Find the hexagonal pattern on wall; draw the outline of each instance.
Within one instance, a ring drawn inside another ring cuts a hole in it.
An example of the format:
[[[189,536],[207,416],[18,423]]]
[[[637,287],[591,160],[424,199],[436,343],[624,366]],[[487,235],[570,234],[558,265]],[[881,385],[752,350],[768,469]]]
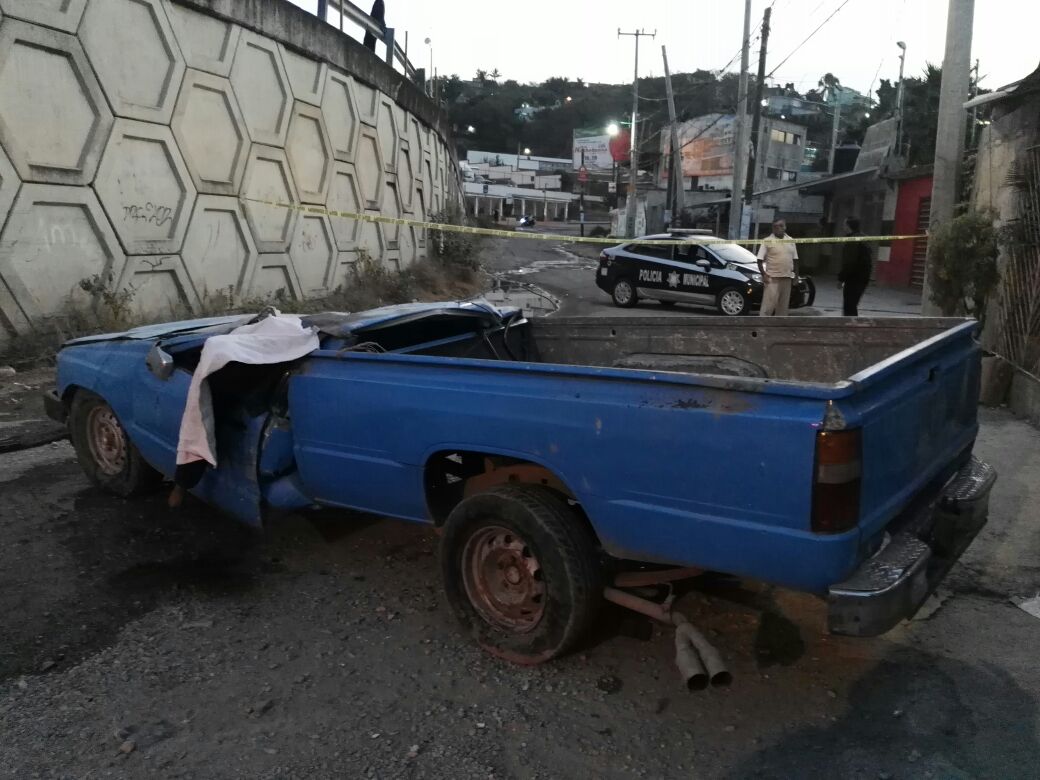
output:
[[[279,43],[284,67],[288,76],[292,92],[296,100],[302,101],[315,106],[321,105],[326,82],[326,77],[328,69],[326,64],[296,53],[283,45]]]
[[[257,251],[241,204],[237,198],[202,194],[197,200],[181,253],[199,298],[205,300],[215,295],[238,300],[253,274]]]
[[[397,167],[399,196],[403,211],[411,213],[413,209],[415,188],[415,180],[409,147],[406,143],[402,143],[399,152],[399,162]]]
[[[186,66],[160,0],[91,0],[86,9],[79,31],[79,37],[116,116],[169,124]]]
[[[122,277],[125,256],[93,190],[86,187],[27,184],[22,186],[0,239],[0,279],[17,302],[13,309],[5,305],[2,315],[18,329],[73,307],[91,305],[90,296],[78,285],[81,280],[99,277],[112,287]]]
[[[425,154],[423,143],[423,139],[418,119],[412,118],[409,123],[410,131],[406,137],[409,144],[413,166],[413,174],[418,180],[422,175],[422,165]]]
[[[333,147],[336,160],[352,161],[360,125],[352,86],[353,80],[348,76],[335,71],[329,70],[322,103],[322,110]]]
[[[277,303],[304,300],[303,291],[291,259],[287,253],[271,253],[259,255],[249,286],[248,298],[269,299]]]
[[[288,160],[284,149],[254,144],[250,155],[242,185],[242,196],[248,222],[258,250],[262,253],[286,252],[294,234],[298,211],[294,208],[284,208],[284,204],[296,204],[298,199]],[[255,202],[256,200],[273,202],[282,206]]]
[[[380,209],[383,201],[384,187],[384,177],[383,154],[378,136],[372,130],[365,128],[359,135],[355,166],[357,172],[359,188],[366,209]]]
[[[0,140],[21,178],[25,181],[84,185],[93,180],[101,151],[114,119],[82,49],[76,39],[48,29],[7,19],[0,28]]]
[[[360,220],[337,216],[336,212],[362,213],[363,209],[354,167],[351,163],[339,162],[335,164],[327,205],[334,237],[339,250],[343,251],[355,249],[360,231]]]
[[[231,73],[231,80],[251,137],[254,142],[277,146],[284,146],[293,104],[291,90],[277,44],[254,33],[243,30],[238,46]]]
[[[418,189],[416,195],[416,218],[421,221],[426,222],[429,216],[426,204],[426,197],[423,189]],[[423,228],[416,228],[415,231],[417,246],[421,248],[426,248],[427,229]]]
[[[359,119],[364,123],[373,126],[377,125],[377,111],[380,105],[380,98],[381,94],[372,87],[364,82],[354,78],[354,92],[356,97],[358,114]]]
[[[386,182],[386,194],[382,211],[382,216],[398,219],[403,216],[399,192],[394,182]],[[402,225],[390,223],[379,223],[385,236],[388,249],[392,250],[397,248]]]
[[[0,150],[0,230],[2,230],[15,197],[21,183],[15,170],[1,147]]]
[[[380,104],[376,129],[385,157],[383,158],[384,170],[389,173],[393,173],[396,169],[397,157],[396,152],[400,138],[393,112],[392,105],[383,100]]]
[[[248,156],[250,145],[243,118],[228,80],[200,71],[188,69],[173,117],[172,129],[197,190],[204,193],[233,195],[237,194]]]
[[[378,223],[370,222],[361,222],[357,244],[358,249],[367,252],[372,259],[379,261],[384,255],[387,249],[384,234]]]
[[[319,294],[327,290],[333,269],[334,261],[338,255],[328,218],[324,215],[303,213],[300,217],[289,252],[305,295]]]
[[[400,268],[407,268],[415,262],[417,251],[417,244],[414,227],[410,226],[402,226],[399,236],[398,244],[399,248]]]
[[[127,258],[126,269],[120,281],[119,287],[132,293],[130,305],[139,315],[163,316],[168,319],[180,318],[198,310],[200,302],[182,258],[175,254],[132,256]]]
[[[242,29],[238,26],[198,12],[170,0],[163,0],[165,10],[187,66],[223,77],[229,77],[236,49]]]
[[[0,10],[9,17],[53,28],[63,32],[75,34],[80,22],[87,0],[0,0]]]
[[[119,118],[115,124],[99,168],[95,188],[128,254],[172,254],[180,251],[196,194],[194,186],[169,128],[154,124]]]
[[[286,149],[300,199],[306,203],[324,204],[327,198],[333,162],[332,146],[319,108],[298,101],[291,119]]]

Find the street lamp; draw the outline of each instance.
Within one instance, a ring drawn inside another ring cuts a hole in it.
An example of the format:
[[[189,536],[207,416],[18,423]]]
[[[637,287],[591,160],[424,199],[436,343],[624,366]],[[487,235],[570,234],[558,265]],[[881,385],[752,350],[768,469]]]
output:
[[[902,150],[903,101],[903,78],[906,50],[906,44],[901,41],[897,41],[896,45],[901,49],[899,76],[897,91],[897,132],[895,149],[897,155],[901,156]]]
[[[571,96],[567,96],[565,99],[568,103],[572,101],[572,97]]]
[[[430,59],[428,78],[429,88],[428,94],[431,98],[433,94],[433,52],[431,42],[431,38],[426,37],[424,43],[430,47],[429,55]]]
[[[527,147],[525,147],[523,151],[525,155],[530,156],[531,153],[531,149]]]
[[[475,128],[472,124],[467,126],[467,131],[469,134],[473,134],[475,132]]]
[[[617,136],[620,130],[618,123],[612,122],[607,126],[606,131],[609,136]]]

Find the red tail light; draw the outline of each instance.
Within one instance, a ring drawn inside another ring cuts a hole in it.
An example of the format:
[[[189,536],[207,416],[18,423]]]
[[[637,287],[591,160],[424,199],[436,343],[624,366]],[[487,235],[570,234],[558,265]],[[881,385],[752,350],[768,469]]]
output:
[[[814,532],[830,534],[848,531],[858,523],[860,512],[861,465],[862,446],[860,429],[840,431],[821,431],[817,433],[811,526]]]

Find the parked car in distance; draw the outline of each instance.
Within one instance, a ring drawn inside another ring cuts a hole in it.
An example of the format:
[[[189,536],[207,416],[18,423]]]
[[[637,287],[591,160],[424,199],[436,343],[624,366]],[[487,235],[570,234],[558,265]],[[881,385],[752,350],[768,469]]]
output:
[[[718,239],[706,230],[674,229],[667,233],[649,235],[601,252],[596,273],[596,284],[611,296],[615,305],[624,308],[633,307],[642,299],[655,300],[666,306],[682,303],[711,307],[723,315],[736,316],[747,314],[761,305],[764,287],[756,256],[746,248],[732,243],[700,243],[707,239]],[[792,287],[790,309],[812,306],[815,298],[815,285],[810,276],[799,276]],[[667,240],[683,240],[684,244],[653,244],[640,241]]]

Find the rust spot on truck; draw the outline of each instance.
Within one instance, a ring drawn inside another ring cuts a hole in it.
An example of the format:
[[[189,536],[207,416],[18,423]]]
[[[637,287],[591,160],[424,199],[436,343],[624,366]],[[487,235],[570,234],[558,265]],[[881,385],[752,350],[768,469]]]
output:
[[[681,409],[710,409],[717,414],[732,414],[750,411],[755,407],[752,401],[744,394],[725,391],[715,391],[705,396],[677,399],[670,404],[670,408]]]
[[[672,403],[672,408],[683,409],[700,409],[709,408],[712,402],[693,398],[689,399],[679,399]]]

